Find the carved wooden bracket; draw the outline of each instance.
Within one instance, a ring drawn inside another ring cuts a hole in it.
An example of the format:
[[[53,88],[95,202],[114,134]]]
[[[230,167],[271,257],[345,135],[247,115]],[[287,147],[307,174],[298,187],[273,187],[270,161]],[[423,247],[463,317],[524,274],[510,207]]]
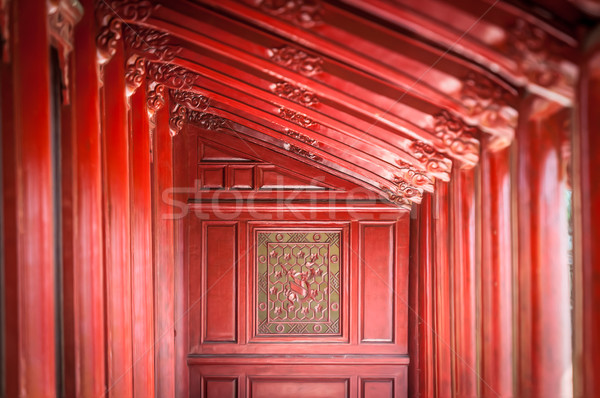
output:
[[[483,129],[494,136],[494,139],[498,144],[494,146],[500,148],[510,145],[514,136],[514,131],[517,125],[518,111],[511,105],[517,103],[517,96],[510,93],[505,89],[484,76],[477,73],[471,72],[462,79],[461,97],[464,105],[468,112],[468,116]]]
[[[150,28],[143,28],[132,25],[129,25],[124,28],[124,40],[127,51],[131,54],[127,60],[125,76],[126,76],[127,94],[129,96],[133,94],[140,86],[143,81],[146,74],[146,66],[148,60],[168,62],[174,59],[182,49],[172,45],[169,34]]]
[[[10,17],[10,0],[0,0],[0,44],[2,47],[2,61],[6,63],[10,62]]]
[[[98,58],[101,65],[109,61],[115,53],[117,44],[123,35],[123,25],[128,23],[145,21],[158,6],[147,0],[98,0],[96,3],[96,16],[98,20],[99,32],[97,38]]]
[[[508,55],[516,64],[519,72],[532,84],[543,88],[552,90],[564,95],[572,97],[577,77],[576,67],[567,67],[565,62],[564,51],[566,44],[549,35],[546,31],[524,20],[520,19],[513,25],[509,27],[506,44]],[[568,62],[577,62],[572,59]]]
[[[323,2],[320,0],[289,0],[285,1],[281,0],[246,0],[254,6],[269,14],[291,22],[299,26],[306,28],[310,28],[322,23],[323,9]]]
[[[469,126],[460,119],[452,115],[444,109],[434,116],[435,120],[434,125],[434,132],[442,141],[444,145],[444,149],[451,155],[457,156],[464,160],[467,165],[473,166],[479,161],[479,141],[475,138],[480,136],[479,130],[475,127]]]
[[[449,159],[439,152],[434,149],[431,145],[421,141],[413,141],[406,149],[411,155],[424,165],[426,170],[439,178],[443,181],[450,181],[450,174],[452,163]]]
[[[59,61],[62,77],[62,100],[65,105],[70,103],[69,92],[69,56],[73,49],[73,30],[76,23],[80,20],[83,15],[83,8],[77,0],[61,0],[55,5],[49,7],[48,19],[51,44],[58,49]]]
[[[180,132],[186,122],[196,123],[207,129],[213,129],[221,126],[218,121],[214,120],[202,116],[209,107],[209,99],[202,95],[188,91],[176,90],[170,90],[171,98],[171,106],[169,123],[171,135],[174,136]]]

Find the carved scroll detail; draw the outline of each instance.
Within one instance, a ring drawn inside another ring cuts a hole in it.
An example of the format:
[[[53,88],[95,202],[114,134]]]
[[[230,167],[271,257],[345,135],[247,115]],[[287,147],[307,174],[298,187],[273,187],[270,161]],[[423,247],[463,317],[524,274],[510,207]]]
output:
[[[216,130],[220,128],[226,127],[227,121],[226,119],[210,113],[195,111],[189,111],[188,118],[189,122],[197,125],[207,130]]]
[[[286,108],[282,107],[278,109],[280,117],[298,125],[305,128],[316,130],[319,128],[319,124],[309,117],[301,113],[293,111]]]
[[[477,118],[482,126],[493,127],[507,127],[512,128],[516,127],[517,119],[517,112],[509,106],[511,96],[509,92],[482,75],[472,72],[470,72],[463,80],[461,95],[464,106],[468,109],[470,116]]]
[[[124,29],[124,41],[129,49],[142,54],[148,59],[162,61],[170,61],[174,59],[177,54],[181,51],[181,47],[176,47],[171,44],[171,37],[168,33],[149,28],[126,26]]]
[[[115,53],[117,44],[122,36],[122,32],[123,22],[141,22],[147,19],[156,6],[147,0],[98,0],[96,4],[96,14],[99,20],[100,32],[97,38],[98,55],[100,63],[105,63],[109,61]]]
[[[62,99],[64,104],[69,104],[70,100],[69,95],[69,57],[74,47],[73,40],[73,32],[75,24],[80,20],[83,15],[83,8],[77,0],[68,1],[63,0],[49,9],[48,19],[50,36],[52,44],[57,48],[60,67],[62,74]]]
[[[519,69],[530,81],[543,87],[549,87],[554,85],[560,80],[562,73],[560,69],[558,57],[556,55],[560,46],[557,41],[550,38],[546,32],[539,28],[523,20],[517,20],[515,24],[509,31],[507,44],[509,56],[517,63]]]
[[[147,63],[147,78],[175,89],[190,89],[198,79],[199,75],[184,68],[176,65],[150,62]]]
[[[253,0],[254,5],[269,14],[282,18],[302,27],[310,28],[323,22],[323,4],[321,0]]]
[[[172,97],[175,102],[181,105],[194,110],[205,111],[209,106],[209,101],[208,97],[192,92],[188,91],[176,90],[171,90]]]
[[[160,109],[165,105],[165,101],[166,87],[162,84],[158,84],[154,82],[151,82],[148,87],[147,100],[147,104],[149,111],[153,114]]]
[[[2,60],[5,64],[10,62],[10,45],[9,47],[10,39],[10,0],[0,0],[0,44],[2,47]]]
[[[321,57],[311,55],[301,50],[291,46],[285,45],[280,47],[267,50],[272,61],[278,64],[300,73],[306,76],[312,76],[321,73],[323,61]]]
[[[460,156],[468,155],[475,160],[479,157],[479,142],[474,138],[477,133],[477,128],[466,125],[463,121],[455,117],[445,110],[443,110],[435,116],[435,123],[434,130],[437,136],[442,139],[445,146],[449,149],[450,153]]]
[[[311,91],[294,85],[288,82],[282,81],[276,83],[271,86],[271,90],[277,95],[283,98],[285,98],[291,101],[296,102],[305,106],[312,106],[318,104],[319,100],[316,94]]]
[[[425,165],[426,170],[429,172],[438,174],[439,178],[445,181],[449,181],[450,163],[443,155],[435,150],[432,146],[421,141],[413,141],[408,148],[409,152],[418,160]]]
[[[319,162],[323,161],[323,158],[313,153],[303,149],[299,147],[286,142],[285,141],[283,147],[288,151],[315,161]]]
[[[318,146],[318,141],[315,140],[306,135],[300,133],[290,129],[285,129],[284,132],[286,135],[300,141],[312,146]]]
[[[127,89],[127,94],[132,95],[141,85],[145,81],[146,66],[146,62],[144,58],[134,56],[130,62],[126,66],[125,74],[125,78]]]
[[[398,176],[396,176],[394,181],[404,181],[410,185],[414,187],[421,188],[428,191],[433,192],[434,188],[432,179],[425,174],[419,171],[408,163],[404,162],[399,163],[400,172]]]

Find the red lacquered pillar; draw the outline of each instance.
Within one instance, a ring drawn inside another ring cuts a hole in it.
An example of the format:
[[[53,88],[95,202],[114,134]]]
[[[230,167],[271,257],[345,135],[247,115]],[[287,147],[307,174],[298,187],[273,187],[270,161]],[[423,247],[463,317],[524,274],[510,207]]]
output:
[[[81,0],[84,10],[82,21],[76,25],[74,32],[74,72],[72,108],[75,115],[73,169],[74,186],[73,203],[73,226],[74,230],[73,251],[73,285],[75,380],[77,397],[98,397],[104,393],[106,385],[105,365],[104,279],[102,241],[102,173],[98,79],[97,75],[95,34],[93,9],[94,5],[92,0]]]
[[[55,331],[55,287],[53,217],[50,80],[47,2],[39,0],[13,2],[9,4],[11,25],[10,44],[12,66],[3,68],[3,132],[3,189],[5,256],[4,273],[5,317],[5,346],[6,396],[55,397],[57,393]]]
[[[104,163],[104,193],[105,247],[107,358],[107,388],[109,397],[127,398],[132,396],[132,325],[130,225],[130,187],[129,182],[130,174],[128,130],[123,48],[119,45],[114,56],[104,67],[103,159]]]
[[[479,381],[480,395],[487,398],[506,397],[513,397],[513,295],[511,207],[510,148],[506,148],[492,152],[488,148],[488,142],[484,138],[480,163],[480,208],[481,254],[479,300],[480,377]]]
[[[477,383],[476,306],[476,223],[475,168],[465,169],[454,168],[450,186],[452,263],[450,273],[452,316],[451,320],[453,343],[452,357],[453,397],[477,397]]]
[[[154,319],[153,315],[154,303],[152,248],[152,228],[151,149],[150,136],[146,106],[146,94],[144,88],[139,88],[130,98],[130,143],[129,147],[131,160],[131,232],[132,302],[133,362],[133,374],[134,396],[141,398],[154,398]]]
[[[174,325],[175,321],[174,302],[174,263],[175,259],[174,248],[173,209],[169,202],[172,196],[173,182],[173,140],[170,134],[169,125],[169,107],[168,98],[164,98],[167,103],[155,112],[155,127],[153,151],[154,183],[153,187],[155,196],[154,219],[155,297],[155,317],[156,395],[160,397],[173,397],[175,393],[175,332]]]
[[[567,177],[562,162],[561,149],[566,110],[558,105],[530,94],[521,105],[516,141],[516,183],[514,197],[516,209],[517,261],[515,271],[517,293],[516,310],[516,396],[536,398],[558,398],[572,395],[570,291],[568,255],[568,217],[566,197]]]
[[[575,314],[574,379],[576,397],[591,397],[600,396],[600,378],[598,374],[600,367],[600,341],[598,337],[600,329],[600,111],[600,41],[596,35],[595,43],[591,43],[581,67],[581,76],[578,89],[577,106],[578,127],[574,135],[574,217],[575,225],[574,232],[575,268],[574,272]]]

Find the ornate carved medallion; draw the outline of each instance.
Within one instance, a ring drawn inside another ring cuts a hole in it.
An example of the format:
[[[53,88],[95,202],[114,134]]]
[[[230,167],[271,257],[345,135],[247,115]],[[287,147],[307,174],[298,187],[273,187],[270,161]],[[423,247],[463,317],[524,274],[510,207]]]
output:
[[[256,235],[256,329],[257,336],[274,335],[341,335],[340,314],[342,305],[341,294],[341,232],[321,231],[317,232],[297,231],[290,232],[260,231]]]

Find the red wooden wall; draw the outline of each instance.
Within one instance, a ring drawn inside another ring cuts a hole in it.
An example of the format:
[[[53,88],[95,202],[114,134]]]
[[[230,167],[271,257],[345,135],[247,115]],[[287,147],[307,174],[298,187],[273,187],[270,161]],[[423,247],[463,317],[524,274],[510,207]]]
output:
[[[598,395],[598,298],[596,137],[599,71],[597,33],[590,31],[599,16],[593,1],[551,2],[543,15],[523,3],[476,1],[397,1],[286,2],[283,8],[269,1],[109,2],[46,2],[0,1],[2,150],[1,396],[150,397],[251,393],[255,395],[324,394],[375,396],[478,396],[585,397]],[[344,254],[340,272],[347,282],[340,303],[340,334],[322,338],[318,344],[257,335],[256,253],[250,249],[261,231],[308,231],[339,232]],[[51,98],[50,47],[57,49],[62,95],[60,103]],[[573,192],[573,284],[569,268],[568,191]],[[58,204],[52,175],[56,136],[60,146],[61,188]],[[239,158],[222,159],[204,150],[198,158],[198,139]],[[369,272],[386,275],[395,287],[394,295]],[[221,278],[216,268],[238,264]],[[50,111],[59,106],[60,132]],[[323,357],[307,357],[316,345]],[[52,234],[59,217],[62,235]]]

